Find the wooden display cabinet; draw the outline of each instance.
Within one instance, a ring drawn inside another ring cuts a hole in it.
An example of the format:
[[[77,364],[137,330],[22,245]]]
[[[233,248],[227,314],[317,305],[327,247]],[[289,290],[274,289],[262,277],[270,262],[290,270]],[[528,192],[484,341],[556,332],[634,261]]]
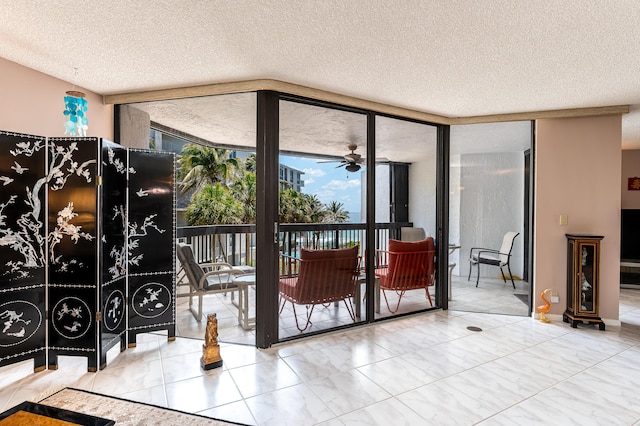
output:
[[[567,308],[563,315],[563,321],[571,324],[572,328],[576,328],[578,323],[585,322],[592,324],[598,324],[600,330],[605,330],[605,324],[599,316],[599,274],[600,242],[604,236],[566,234],[568,244],[567,257]]]

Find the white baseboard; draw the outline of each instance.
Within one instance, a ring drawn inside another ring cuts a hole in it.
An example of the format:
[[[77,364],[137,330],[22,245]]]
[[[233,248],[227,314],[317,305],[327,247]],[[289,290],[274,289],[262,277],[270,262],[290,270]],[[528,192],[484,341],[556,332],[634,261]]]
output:
[[[602,318],[603,321],[607,327],[611,326],[612,327],[621,327],[621,321],[612,319]],[[553,322],[563,322],[563,314],[545,314],[546,317]],[[532,313],[532,318],[539,320],[540,314],[536,312]]]
[[[552,322],[556,322],[558,321],[562,322],[562,315],[560,314],[545,314],[545,317],[552,321]],[[540,319],[540,314],[536,312],[532,312],[532,318],[538,320]]]

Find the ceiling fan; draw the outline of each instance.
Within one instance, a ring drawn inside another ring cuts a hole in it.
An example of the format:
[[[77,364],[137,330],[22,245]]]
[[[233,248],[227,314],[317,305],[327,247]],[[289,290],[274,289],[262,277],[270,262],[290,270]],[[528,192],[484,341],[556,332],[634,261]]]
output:
[[[362,165],[366,160],[359,154],[355,153],[355,151],[358,147],[357,145],[353,144],[348,146],[348,148],[351,152],[343,156],[343,160],[339,161],[341,163],[335,168],[344,167],[349,172],[356,172],[360,170]],[[323,161],[326,162],[337,162],[338,160]]]
[[[360,154],[356,154],[355,151],[357,149],[357,145],[349,145],[348,149],[352,152],[343,156],[344,160],[336,167],[342,167],[343,165],[348,172],[356,172],[360,170],[361,164],[365,161]]]
[[[359,154],[355,152],[358,146],[354,144],[350,144],[347,148],[352,152],[344,155],[342,160],[337,160],[319,161],[325,163],[333,162],[337,162],[341,163],[335,168],[344,167],[349,172],[356,172],[361,169],[362,165],[366,163],[366,159]],[[388,158],[376,158],[376,163],[381,162],[389,162]]]

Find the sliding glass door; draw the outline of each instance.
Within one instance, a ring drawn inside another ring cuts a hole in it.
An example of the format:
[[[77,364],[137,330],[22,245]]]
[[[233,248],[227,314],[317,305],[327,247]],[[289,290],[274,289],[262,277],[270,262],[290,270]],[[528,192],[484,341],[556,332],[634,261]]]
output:
[[[330,330],[366,320],[366,311],[363,307],[365,278],[363,259],[367,235],[363,213],[367,197],[366,185],[367,116],[363,113],[325,104],[284,98],[279,102],[278,241],[279,338],[283,339]]]
[[[436,294],[436,285],[440,285],[436,278],[436,241],[437,127],[395,118],[377,116],[375,127],[376,145],[375,194],[376,249],[375,264],[376,286],[376,319],[437,307]]]
[[[178,241],[191,245],[198,263],[222,262],[234,267],[233,291],[203,295],[203,312],[217,314],[220,341],[268,346],[286,340],[442,306],[438,298],[444,284],[436,253],[442,258],[438,240],[441,216],[436,213],[444,206],[438,187],[440,168],[437,158],[446,149],[439,126],[376,114],[371,111],[269,91],[254,92],[137,103],[121,106],[120,114],[143,118],[132,130],[121,127],[121,135],[135,133],[138,125],[149,130],[134,137],[154,148],[178,153]],[[190,313],[188,297],[178,299],[176,316],[179,336],[202,338],[206,324]],[[177,287],[191,285],[178,264]],[[399,251],[419,253],[407,264],[403,263],[408,256],[393,254]],[[410,250],[397,244],[415,242]]]

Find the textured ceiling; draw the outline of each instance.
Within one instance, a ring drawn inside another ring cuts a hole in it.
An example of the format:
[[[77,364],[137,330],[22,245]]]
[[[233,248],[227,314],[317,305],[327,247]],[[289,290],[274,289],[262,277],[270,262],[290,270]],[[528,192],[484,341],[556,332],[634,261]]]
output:
[[[256,93],[232,94],[129,104],[134,108],[147,112],[153,122],[208,141],[213,145],[243,147],[255,151],[256,135]],[[366,134],[367,124],[366,115],[281,100],[279,111],[279,146],[282,151],[304,156],[326,158],[340,158],[349,152],[348,145],[355,145],[357,153],[366,158]],[[437,134],[436,127],[382,116],[376,116],[376,153],[378,161],[412,162],[422,158],[435,158]],[[499,152],[521,152],[530,147],[531,124],[527,121],[453,126],[451,133],[451,154]]]
[[[426,0],[218,1],[210,0],[70,1],[2,0],[0,11],[0,56],[101,94],[107,94],[252,79],[275,79],[379,102],[452,117],[628,104],[632,105],[631,113],[623,118],[623,148],[640,148],[640,24],[640,3],[636,0]]]

